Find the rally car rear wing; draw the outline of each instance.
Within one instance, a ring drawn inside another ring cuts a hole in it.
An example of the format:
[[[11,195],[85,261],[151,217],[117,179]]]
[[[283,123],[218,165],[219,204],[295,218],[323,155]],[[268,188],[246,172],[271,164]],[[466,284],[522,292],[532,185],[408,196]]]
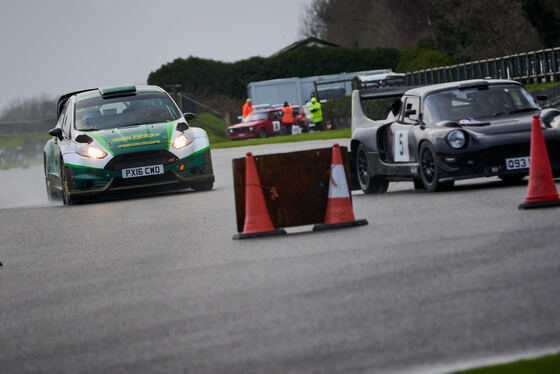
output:
[[[57,105],[57,120],[61,114],[62,108],[66,102],[71,96],[84,92],[95,90],[97,90],[97,88],[92,88],[94,89],[89,89],[72,92],[62,95],[59,99]]]

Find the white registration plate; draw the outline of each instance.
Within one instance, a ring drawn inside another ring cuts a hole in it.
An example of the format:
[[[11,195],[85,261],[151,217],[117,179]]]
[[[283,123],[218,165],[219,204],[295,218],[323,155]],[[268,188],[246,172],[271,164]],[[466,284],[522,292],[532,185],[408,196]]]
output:
[[[164,174],[164,169],[163,165],[152,165],[150,166],[146,166],[131,168],[122,169],[122,178],[130,178],[147,176],[160,174]]]
[[[530,157],[520,157],[518,158],[509,158],[505,160],[506,162],[506,166],[507,170],[524,169],[525,169],[529,168],[530,162]]]

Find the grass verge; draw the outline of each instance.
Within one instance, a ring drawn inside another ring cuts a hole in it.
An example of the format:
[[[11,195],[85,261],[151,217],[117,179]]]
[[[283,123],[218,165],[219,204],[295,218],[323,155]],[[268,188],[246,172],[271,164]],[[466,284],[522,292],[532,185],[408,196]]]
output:
[[[237,147],[259,145],[265,144],[280,143],[295,142],[313,140],[323,140],[343,138],[351,138],[351,129],[347,128],[342,129],[338,129],[326,131],[315,132],[311,132],[303,134],[283,136],[277,136],[268,138],[256,139],[232,140],[228,140],[211,144],[211,149]]]
[[[560,371],[560,352],[559,354],[544,356],[539,358],[527,360],[523,360],[511,363],[486,367],[452,373],[455,374],[558,374]]]
[[[27,135],[4,136],[0,136],[0,149],[16,147],[21,147],[27,142],[45,142],[52,137],[47,134],[29,134]]]
[[[546,83],[542,83],[526,85],[525,88],[530,91],[537,90],[553,86],[559,83],[557,82],[544,82]]]

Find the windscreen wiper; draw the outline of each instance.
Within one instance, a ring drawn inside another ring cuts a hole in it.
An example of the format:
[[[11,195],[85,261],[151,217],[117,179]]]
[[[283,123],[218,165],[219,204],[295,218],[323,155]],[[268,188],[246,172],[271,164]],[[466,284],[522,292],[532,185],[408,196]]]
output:
[[[510,114],[519,113],[523,112],[534,111],[538,110],[537,108],[525,107],[527,108],[523,108],[512,111],[507,114]]]

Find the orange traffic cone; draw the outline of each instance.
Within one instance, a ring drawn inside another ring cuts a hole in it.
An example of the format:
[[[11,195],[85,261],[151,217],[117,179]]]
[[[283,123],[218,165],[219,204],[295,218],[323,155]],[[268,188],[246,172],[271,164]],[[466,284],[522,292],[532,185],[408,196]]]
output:
[[[324,224],[318,224],[314,226],[313,230],[321,230],[335,228],[365,225],[369,223],[364,219],[356,220],[354,215],[344,167],[339,144],[335,143],[333,146],[332,159],[331,163],[329,192]]]
[[[286,231],[282,229],[276,230],[271,221],[266,205],[254,159],[251,152],[246,153],[245,174],[246,183],[245,198],[245,216],[243,233],[239,233],[233,236],[233,239],[240,239],[273,235],[286,234]]]
[[[519,206],[519,209],[525,209],[555,206],[560,206],[560,202],[559,197],[553,177],[545,141],[538,114],[533,117],[530,151],[530,158],[529,181],[527,196],[526,201]]]

